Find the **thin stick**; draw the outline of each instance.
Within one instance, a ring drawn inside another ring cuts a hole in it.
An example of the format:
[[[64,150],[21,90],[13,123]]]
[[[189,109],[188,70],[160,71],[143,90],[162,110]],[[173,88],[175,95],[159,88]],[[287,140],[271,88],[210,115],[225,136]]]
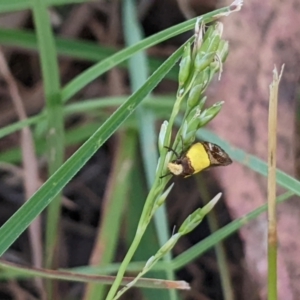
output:
[[[37,190],[40,186],[40,179],[38,173],[38,163],[35,152],[34,140],[30,128],[27,126],[21,130],[21,145],[23,162],[24,176],[23,176],[26,198],[29,199]],[[24,106],[22,97],[21,97],[17,83],[9,68],[1,48],[0,49],[0,72],[6,82],[11,98],[13,104],[18,116],[21,121],[27,119],[26,111]],[[42,244],[41,218],[37,217],[29,227],[29,232],[32,254],[32,260],[35,267],[40,268],[42,265],[42,251],[43,253]],[[42,284],[40,280],[38,284],[41,290],[41,294],[43,291]]]
[[[3,272],[4,276],[6,272],[11,275],[15,274],[17,278],[27,278],[36,277],[59,280],[67,281],[80,282],[90,283],[91,282],[104,284],[109,285],[113,283],[115,279],[115,276],[101,275],[88,275],[70,271],[45,269],[43,268],[28,267],[17,264],[0,259],[0,270]],[[178,281],[158,279],[148,278],[141,278],[135,286],[139,287],[157,289],[172,289],[189,290],[190,286],[187,282],[182,280]],[[130,283],[136,277],[123,277],[121,284],[122,287]]]
[[[268,275],[268,300],[277,300],[277,231],[276,208],[276,153],[277,131],[277,115],[278,93],[278,89],[284,66],[283,64],[279,77],[276,66],[273,71],[273,80],[270,86],[269,111],[268,134],[268,204]]]

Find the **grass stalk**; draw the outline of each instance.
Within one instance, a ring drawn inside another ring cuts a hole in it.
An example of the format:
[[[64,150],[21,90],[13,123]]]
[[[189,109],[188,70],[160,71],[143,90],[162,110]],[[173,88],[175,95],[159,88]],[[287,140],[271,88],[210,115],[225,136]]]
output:
[[[34,0],[33,11],[35,25],[40,53],[40,58],[44,83],[44,91],[46,100],[47,122],[47,140],[48,144],[47,148],[48,166],[48,173],[50,177],[63,163],[64,151],[64,124],[62,104],[60,90],[60,79],[55,44],[48,12],[46,5],[42,0]],[[60,217],[61,199],[61,194],[58,194],[49,206],[47,213],[46,238],[45,261],[45,266],[49,268],[54,267],[54,262],[58,237],[58,226]]]
[[[225,249],[224,244],[221,240],[218,244],[217,242],[214,248],[216,255],[219,270],[222,289],[224,300],[234,300],[234,294],[233,287],[230,275],[229,267]],[[197,177],[197,182],[199,186],[199,191],[202,198],[205,206],[209,201],[210,197],[207,187],[205,183],[205,179],[203,175]],[[212,234],[218,230],[219,226],[216,212],[213,209],[210,214],[207,215],[207,219],[211,233]]]
[[[276,203],[276,169],[277,131],[277,127],[278,93],[279,85],[283,70],[283,66],[280,75],[278,74],[276,66],[273,71],[273,81],[270,86],[269,112],[268,131],[268,300],[277,300],[277,226]]]
[[[157,137],[155,125],[156,117],[153,111],[149,110],[144,103],[136,109],[137,128],[138,129],[144,168],[146,173],[146,180],[149,191],[155,179],[155,170],[158,159],[157,142]],[[134,0],[128,0],[123,2],[123,24],[125,41],[128,47],[129,47],[139,42],[143,39],[143,33],[137,17],[137,12],[135,2]],[[147,79],[149,72],[149,61],[145,51],[141,51],[130,58],[128,66],[131,80],[131,89],[133,92],[139,88]],[[168,239],[170,234],[168,228],[166,209],[163,204],[157,211],[154,216],[154,221],[158,238],[158,247],[163,245]],[[165,274],[161,274],[161,278],[165,278],[170,280],[174,280],[175,276],[171,270],[167,269]],[[169,299],[176,299],[175,290],[169,290]],[[165,255],[163,259],[170,262],[172,257],[170,252]],[[162,298],[161,294],[151,296],[157,298]]]
[[[56,49],[48,10],[44,1],[40,0],[33,0],[33,14],[40,55],[40,61],[42,70],[44,85],[44,91],[46,103],[47,119],[47,147],[48,173],[49,177],[54,174],[63,163],[64,155],[64,122],[61,95],[59,69],[57,59]],[[59,226],[61,203],[61,193],[58,193],[52,202],[49,206],[47,211],[45,251],[44,265],[48,268],[54,268],[56,263],[57,258],[55,254],[60,252],[57,251],[59,236]],[[48,297],[53,298],[53,281],[47,281],[47,293]]]
[[[214,233],[210,235],[173,259],[172,264],[167,264],[164,262],[158,262],[153,268],[153,270],[165,270],[166,268],[170,268],[175,271],[184,268],[187,264],[191,263],[213,247],[218,243],[231,235],[247,224],[252,220],[256,219],[258,216],[267,211],[268,205],[264,204],[251,212],[235,220],[230,223],[219,229]],[[83,267],[73,268],[72,270],[80,273],[89,274],[93,274],[96,272],[107,273],[107,274],[116,272],[119,269],[120,265],[119,263],[115,263],[110,265],[103,268]],[[132,262],[128,267],[128,272],[138,272],[142,269],[146,262]],[[277,197],[275,201],[279,204],[287,201],[291,197],[295,195],[294,193],[289,191]]]

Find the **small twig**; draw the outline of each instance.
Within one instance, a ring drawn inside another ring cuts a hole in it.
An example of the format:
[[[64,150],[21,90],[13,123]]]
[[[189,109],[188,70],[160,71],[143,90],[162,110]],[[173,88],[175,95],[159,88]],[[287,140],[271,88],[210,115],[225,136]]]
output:
[[[21,132],[21,145],[23,160],[23,166],[25,175],[24,180],[26,199],[29,199],[39,187],[40,180],[38,174],[38,163],[36,158],[33,138],[29,127],[24,127]],[[0,47],[0,71],[2,74],[4,79],[7,83],[10,94],[16,111],[20,120],[25,120],[27,117],[23,102],[19,92],[17,84],[11,72],[1,49]],[[39,216],[29,227],[29,232],[32,251],[32,260],[35,267],[42,267],[41,221]],[[37,282],[41,292],[43,294],[42,281]]]
[[[17,273],[21,277],[25,275],[29,277],[38,276],[44,278],[59,280],[79,282],[90,282],[106,284],[112,284],[116,276],[100,275],[90,275],[82,274],[74,272],[58,270],[53,270],[41,268],[30,268],[17,264],[1,260],[0,261],[0,269],[5,275],[5,271]],[[159,289],[177,289],[186,290],[190,289],[190,285],[184,281],[179,281],[167,280],[148,278],[141,278],[135,286],[139,287]],[[121,285],[123,286],[129,283],[136,278],[132,277],[123,277]]]

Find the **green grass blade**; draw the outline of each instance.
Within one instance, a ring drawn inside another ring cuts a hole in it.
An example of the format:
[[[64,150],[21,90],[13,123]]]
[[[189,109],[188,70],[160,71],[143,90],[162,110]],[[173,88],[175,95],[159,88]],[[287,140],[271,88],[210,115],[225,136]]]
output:
[[[72,178],[83,166],[88,160],[100,147],[119,127],[133,112],[139,103],[147,96],[169,71],[182,55],[183,45],[169,58],[161,66],[147,81],[141,88],[130,97],[78,150],[75,154],[66,161],[63,166],[59,168],[35,194],[0,228],[0,255],[2,255],[18,237],[43,210]]]
[[[0,13],[5,13],[29,9],[33,8],[34,5],[34,1],[30,0],[1,0],[0,5]],[[67,4],[82,3],[90,1],[95,1],[93,0],[44,0],[46,6],[63,5]]]
[[[99,123],[91,123],[76,127],[67,131],[65,137],[65,146],[69,146],[81,144],[89,138],[99,127]],[[20,148],[14,148],[8,151],[0,153],[0,162],[11,163],[17,164],[21,162],[21,152]],[[46,142],[44,138],[39,138],[35,140],[35,147],[37,155],[43,155],[46,150]]]
[[[47,6],[55,6],[62,5],[83,3],[91,2],[95,2],[98,0],[43,0],[45,1]]]
[[[126,244],[128,248],[133,241],[139,221],[139,217],[141,214],[143,209],[144,203],[141,199],[146,199],[147,195],[147,185],[145,181],[145,177],[143,165],[138,158],[133,171],[133,177],[132,181],[134,184],[131,189],[130,198],[130,203],[129,201],[131,215],[126,218]],[[130,266],[139,264],[139,267],[133,272],[138,273],[145,266],[145,262],[159,249],[159,244],[155,227],[153,222],[150,223],[137,250],[134,255],[133,260],[130,264]],[[157,290],[149,289],[143,289],[143,295],[145,299],[160,299],[167,300],[169,297],[169,292],[166,290],[160,290],[158,295]],[[147,277],[152,278],[165,278],[165,269],[158,271],[151,271],[147,273]],[[144,259],[144,263],[140,264]],[[129,268],[127,272],[131,272]]]
[[[24,1],[16,0],[2,0],[0,3],[0,13],[5,13],[22,10],[29,9],[30,9],[31,5],[31,0],[22,0]]]
[[[248,154],[242,150],[232,146],[228,143],[217,136],[210,131],[202,129],[203,130],[199,131],[198,137],[215,143],[219,145],[226,150],[232,159],[244,165],[258,173],[264,176],[267,176],[267,170],[268,166],[267,163],[252,155]],[[276,178],[276,182],[280,185],[288,190],[293,192],[300,197],[300,182],[291,176],[282,171],[277,168]]]
[[[173,260],[172,265],[173,269],[176,270],[181,268],[191,262],[221,241],[239,229],[251,220],[252,220],[259,216],[259,215],[267,210],[267,204],[264,204],[243,217],[240,218],[233,221],[229,224],[216,231],[216,232],[190,248],[183,253],[179,255]],[[293,192],[288,192],[278,197],[277,198],[277,202],[280,203],[284,201],[293,196]]]
[[[215,245],[214,249],[217,261],[219,273],[222,289],[224,300],[234,300],[234,295],[231,277],[230,272],[229,262],[226,255],[225,246],[222,241]],[[197,183],[198,189],[204,205],[205,205],[209,202],[211,198],[210,193],[208,189],[207,183],[205,179],[205,175],[200,174],[195,178]],[[215,210],[213,210],[206,216],[207,220],[211,234],[217,231],[219,228],[218,216]]]
[[[174,270],[178,270],[182,268],[213,247],[218,243],[226,238],[238,230],[252,220],[258,217],[263,212],[267,211],[267,204],[264,204],[251,212],[240,218],[233,221],[227,225],[218,230],[206,238],[175,258],[171,264],[167,264],[163,262],[160,262],[153,267],[153,270],[165,270],[166,268],[170,268]],[[111,264],[102,269],[90,267],[79,267],[71,269],[73,271],[86,274],[93,274],[98,273],[102,274],[115,273],[119,268],[121,264],[115,263],[117,264]],[[133,272],[139,272],[144,266],[144,262],[131,262],[128,267],[128,271]],[[285,201],[295,194],[291,192],[288,192],[278,197],[277,198],[277,203],[281,203]]]
[[[97,62],[102,60],[117,52],[115,49],[110,47],[101,47],[94,43],[88,41],[68,39],[64,38],[57,37],[55,40],[58,54],[63,55],[69,57],[81,59],[89,61]],[[37,42],[36,37],[31,31],[27,30],[3,29],[0,28],[0,43],[4,45],[21,47],[27,49],[37,50]],[[154,71],[161,65],[162,61],[161,59],[149,58],[149,67],[152,72]],[[167,79],[177,80],[178,68],[174,67],[166,76]],[[119,67],[127,68],[127,62],[123,62],[118,65]]]
[[[0,138],[2,138],[6,136],[22,129],[26,127],[37,123],[44,119],[47,116],[44,114],[40,114],[35,116],[24,120],[16,122],[12,124],[7,126],[0,129]]]
[[[158,160],[157,145],[157,138],[155,126],[156,119],[154,113],[145,107],[145,105],[141,105],[136,111],[136,115],[139,131],[139,136],[143,161],[146,174],[147,184],[149,191],[153,184],[155,177],[156,164]],[[137,19],[137,12],[133,0],[128,0],[123,3],[123,20],[124,36],[126,44],[129,47],[141,41],[143,37],[142,32]],[[137,90],[146,80],[148,76],[148,60],[144,51],[140,51],[134,55],[129,59],[129,70],[131,86],[132,91]],[[170,235],[169,232],[165,206],[161,206],[155,215],[154,220],[160,246],[162,246],[168,239]],[[176,292],[173,290],[168,291],[169,296],[168,298],[159,291],[151,291],[151,299],[176,299]],[[167,269],[162,278],[165,279],[174,280],[175,276],[171,270]],[[171,253],[166,253],[168,254],[163,258],[168,261],[172,261]],[[147,298],[147,291],[143,291],[143,292]]]
[[[85,86],[104,73],[108,70],[116,66],[127,59],[131,56],[138,52],[146,49],[170,38],[192,29],[193,29],[195,23],[197,18],[195,18],[182,23],[171,27],[165,30],[151,36],[141,41],[130,47],[118,52],[110,57],[95,65],[79,75],[64,87],[62,93],[62,98],[64,102],[68,100]],[[230,12],[230,7],[225,7],[201,16],[203,24],[214,21],[214,16],[225,13]]]
[[[155,176],[156,164],[158,160],[157,146],[157,139],[155,127],[155,122],[156,118],[151,110],[145,108],[145,103],[136,109],[136,114],[139,131],[139,136],[141,143],[141,150],[145,169],[148,188],[150,189],[154,181]],[[132,0],[129,0],[123,3],[124,27],[123,25],[124,30],[125,42],[129,47],[139,42],[142,38],[142,34],[137,20],[134,6]],[[134,91],[144,84],[148,76],[148,61],[145,52],[142,51],[132,56],[129,60],[129,70],[131,86],[132,91]]]
[[[50,177],[62,164],[64,156],[64,121],[62,104],[60,90],[60,78],[54,39],[51,26],[49,15],[47,8],[42,0],[33,0],[33,14],[40,53],[40,58],[43,76],[45,97],[46,97],[47,125],[47,143],[48,173]],[[61,198],[59,194],[51,204],[47,212],[46,239],[45,262],[46,267],[50,268],[53,267],[53,261],[56,247],[58,230],[58,225],[60,217]]]
[[[96,239],[96,243],[93,248],[98,250],[92,254],[93,265],[103,266],[111,263],[114,258],[117,245],[118,245],[120,228],[122,227],[124,207],[128,205],[128,195],[131,183],[132,170],[137,153],[136,154],[137,142],[137,136],[132,130],[128,130],[125,132],[121,132],[118,136],[117,148],[115,154],[115,160],[111,171],[108,185],[109,195],[106,194],[103,210],[101,221]],[[91,299],[91,300],[104,299],[104,294],[106,290],[105,286],[101,284],[90,283],[86,287],[84,299],[86,300]],[[101,257],[95,257],[95,255],[101,255]]]
[[[90,99],[84,99],[79,102],[73,103],[63,107],[63,111],[65,116],[71,115],[75,113],[93,112],[95,109],[106,108],[110,108],[119,106],[124,103],[127,97],[123,96],[117,97],[110,97]],[[175,96],[171,95],[170,96],[164,95],[166,96],[152,96],[147,98],[144,102],[145,107],[154,111],[156,116],[162,115],[167,116],[167,112],[171,110],[174,102]],[[13,124],[0,128],[0,139],[27,126],[36,124],[42,121],[46,118],[46,111],[43,112],[35,116],[29,118],[25,120],[16,122]]]
[[[69,57],[81,59],[91,61],[98,61],[107,58],[108,56],[112,55],[117,51],[113,48],[109,47],[100,47],[95,43],[87,41],[81,40],[77,40],[66,38],[56,37],[55,40],[56,45],[58,54]],[[21,47],[22,48],[36,51],[38,48],[37,43],[37,39],[33,31],[27,30],[8,29],[0,28],[0,41],[2,45]],[[125,62],[122,66],[126,66]]]

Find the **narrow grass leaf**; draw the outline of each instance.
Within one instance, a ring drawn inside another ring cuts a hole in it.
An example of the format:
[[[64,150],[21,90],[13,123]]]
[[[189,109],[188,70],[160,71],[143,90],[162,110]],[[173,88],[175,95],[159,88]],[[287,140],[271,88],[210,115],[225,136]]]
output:
[[[90,68],[76,77],[69,83],[65,86],[62,92],[62,98],[64,102],[68,100],[85,86],[104,73],[108,70],[116,66],[130,57],[139,51],[144,50],[163,41],[187,31],[193,29],[195,23],[198,18],[195,18],[182,23],[171,27],[165,30],[151,36],[139,42],[134,45],[123,50],[115,54]],[[231,12],[231,7],[225,7],[206,14],[201,17],[201,21],[205,24],[214,20],[214,16],[220,16]]]
[[[117,148],[115,152],[115,156],[114,161],[106,191],[102,208],[102,212],[101,221],[95,243],[93,252],[90,259],[90,264],[97,266],[101,266],[106,265],[112,262],[114,258],[119,239],[119,232],[122,226],[124,208],[128,206],[128,195],[131,184],[130,180],[132,174],[132,170],[136,156],[137,141],[137,137],[133,130],[128,130],[118,135]],[[90,283],[86,287],[84,298],[85,300],[92,299],[90,300],[104,299],[104,294],[106,290],[106,287],[102,285]]]
[[[183,253],[179,255],[173,260],[172,265],[173,270],[177,270],[185,266],[207,251],[221,241],[235,232],[250,221],[254,219],[267,210],[267,204],[264,204],[243,217],[240,218],[233,221],[227,225],[218,230],[200,242],[196,244],[187,250]],[[288,192],[276,198],[278,203],[285,201],[292,196],[293,196],[293,192]]]
[[[44,92],[46,100],[47,122],[47,148],[46,150],[48,162],[48,175],[50,176],[62,165],[64,157],[64,120],[60,89],[60,77],[55,44],[49,14],[47,8],[42,0],[32,0],[34,21],[37,37],[40,56],[40,61],[42,70],[44,87]],[[53,263],[55,258],[55,253],[58,231],[58,225],[60,218],[61,197],[58,194],[55,199],[48,208],[46,226],[46,240],[45,263],[46,267],[53,267]]]
[[[2,255],[35,218],[53,199],[72,178],[101,146],[119,127],[133,112],[137,106],[155,87],[169,71],[182,55],[183,45],[170,57],[161,66],[147,81],[141,88],[130,97],[78,150],[75,154],[66,161],[63,166],[59,168],[35,194],[0,228],[0,255]]]
[[[110,47],[106,47],[100,46],[95,43],[87,41],[69,39],[58,37],[55,38],[58,55],[59,54],[67,57],[96,62],[100,61],[116,53],[116,49]],[[37,50],[37,43],[35,34],[31,31],[27,30],[5,29],[0,29],[0,43],[4,45],[21,47],[27,49]],[[149,61],[149,67],[152,72],[156,70],[163,62],[161,59],[151,58],[150,56]],[[167,79],[177,80],[178,68],[174,67],[166,76]],[[119,67],[127,68],[127,62],[120,62]]]
[[[155,178],[156,165],[158,160],[157,146],[157,138],[155,126],[156,117],[152,111],[146,108],[144,104],[137,108],[136,113],[136,117],[138,125],[140,142],[142,155],[146,176],[148,188],[150,190]],[[143,37],[141,28],[137,18],[136,6],[133,0],[130,0],[123,2],[123,24],[125,41],[127,46],[131,46],[141,41]],[[141,51],[133,55],[129,60],[129,72],[132,92],[136,90],[146,81],[149,72],[148,67],[148,60],[145,51]],[[158,238],[160,245],[164,244],[167,240],[169,235],[168,228],[168,224],[166,214],[166,209],[162,205],[155,215],[154,220],[156,226]],[[151,291],[151,295],[149,295],[149,291],[145,290],[143,293],[149,299],[175,299],[175,291],[171,289],[168,293],[168,296],[160,291]],[[166,269],[166,271],[162,278],[165,279],[174,280],[175,276],[172,271]],[[163,258],[166,260],[171,261],[172,258],[170,252]]]
[[[31,9],[34,5],[31,0],[1,0],[0,5],[0,13],[5,13],[23,10],[27,9]],[[94,0],[43,0],[47,6],[61,5],[78,3],[82,3],[90,1],[96,1]]]
[[[227,142],[211,132],[207,130],[201,129],[203,130],[199,131],[198,137],[215,143],[219,145],[226,150],[226,151],[230,156],[233,160],[237,161],[258,173],[266,177],[268,173],[268,164],[255,156],[251,155],[240,149],[232,146]],[[291,176],[282,171],[277,168],[276,177],[276,182],[283,187],[293,192],[300,197],[300,182]]]

